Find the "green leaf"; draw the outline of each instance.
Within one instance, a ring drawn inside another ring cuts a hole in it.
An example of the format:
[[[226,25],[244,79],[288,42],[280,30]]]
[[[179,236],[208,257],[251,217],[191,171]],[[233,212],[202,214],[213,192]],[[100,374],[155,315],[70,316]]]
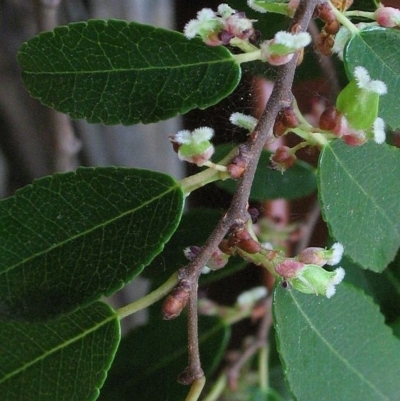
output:
[[[341,284],[336,294],[330,299],[306,295],[296,291],[287,291],[280,286],[276,287],[273,311],[279,345],[279,349],[287,381],[297,401],[318,399],[362,401],[369,400],[397,400],[399,392],[400,358],[400,342],[392,334],[391,330],[387,327],[377,305],[366,295],[346,284]]]
[[[357,66],[362,66],[366,68],[372,79],[385,82],[388,90],[387,94],[380,97],[379,116],[384,119],[386,123],[395,129],[400,127],[400,104],[398,100],[400,93],[400,65],[399,61],[400,53],[400,31],[393,29],[388,29],[377,27],[362,30],[359,34],[352,37],[347,44],[344,50],[344,60],[347,73],[350,80],[354,77],[354,68]]]
[[[283,174],[278,171],[272,170],[269,166],[269,160],[271,153],[267,151],[263,151],[260,158],[251,190],[250,197],[251,201],[263,201],[269,199],[283,198],[288,199],[297,199],[308,195],[315,191],[317,186],[315,170],[312,166],[300,160],[296,161],[295,165],[287,170]],[[228,153],[235,145],[223,145],[218,147],[213,159],[214,161],[218,161]],[[229,179],[225,181],[219,181],[217,185],[230,193],[235,193],[237,182]]]
[[[180,33],[137,23],[115,20],[92,20],[87,22],[80,22],[57,28],[52,32],[41,33],[24,44],[19,51],[18,60],[23,70],[23,81],[31,95],[46,105],[68,114],[75,119],[83,118],[92,123],[117,124],[132,125],[140,122],[149,123],[167,119],[197,107],[203,109],[217,103],[232,92],[240,80],[241,70],[229,51],[223,47],[208,47],[199,39],[188,40]]]
[[[141,272],[161,250],[174,231],[180,219],[183,205],[183,194],[178,183],[172,177],[151,171],[122,168],[81,168],[74,172],[45,177],[18,191],[16,195],[0,202],[0,312],[3,317],[34,320],[41,319],[68,312],[94,301],[101,296],[113,293]]]
[[[137,399],[141,401],[154,401],[171,400],[176,401],[185,400],[189,388],[176,382],[177,377],[187,365],[187,319],[183,316],[171,321],[162,321],[158,320],[135,330],[122,340],[113,365],[110,371],[106,382],[100,396],[99,401],[131,401]],[[217,317],[201,317],[199,321],[199,337],[202,366],[206,376],[209,376],[219,363],[226,348],[230,332],[229,328]]]
[[[397,181],[400,176],[400,150],[385,144],[381,145],[371,142],[359,147],[350,147],[340,140],[336,140],[330,145],[326,146],[320,156],[318,180],[320,202],[324,219],[327,223],[332,236],[344,245],[345,252],[355,262],[365,268],[378,272],[382,271],[389,262],[393,260],[400,245],[400,186]]]
[[[205,242],[215,227],[222,215],[220,211],[209,209],[195,209],[188,212],[183,215],[178,227],[164,249],[151,263],[143,272],[142,276],[152,280],[152,288],[156,288],[163,283],[170,277],[172,273],[188,264],[188,260],[184,255],[183,250],[190,246],[203,246]],[[223,269],[201,276],[200,281],[200,285],[218,280],[243,268],[247,263],[242,258],[236,257],[231,257],[228,263]]]
[[[25,323],[17,322],[1,324],[0,333],[1,348],[0,357],[0,387],[1,399],[12,401],[87,401],[97,399],[101,387],[106,377],[106,373],[110,366],[119,343],[120,335],[119,321],[114,311],[106,305],[98,302],[80,310],[47,323]]]

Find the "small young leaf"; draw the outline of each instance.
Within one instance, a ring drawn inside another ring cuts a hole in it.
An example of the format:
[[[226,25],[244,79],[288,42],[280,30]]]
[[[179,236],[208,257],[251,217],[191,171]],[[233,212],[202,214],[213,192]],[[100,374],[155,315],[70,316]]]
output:
[[[18,191],[16,195],[0,202],[0,314],[7,317],[33,320],[43,319],[74,310],[79,306],[88,304],[103,295],[113,293],[141,272],[162,249],[179,223],[183,205],[183,194],[178,184],[172,177],[151,171],[122,168],[81,168],[74,172],[45,177]]]
[[[181,401],[185,400],[188,393],[189,387],[177,383],[177,377],[187,365],[187,319],[183,316],[171,321],[154,320],[149,324],[135,330],[122,340],[113,365],[109,373],[108,378],[100,395],[99,401],[127,401],[136,400],[145,401],[166,400]],[[206,375],[210,375],[219,363],[226,348],[230,332],[229,328],[219,318],[211,317],[200,317],[199,322],[199,335],[200,351],[203,369]]]
[[[267,151],[263,151],[261,155],[253,183],[250,195],[250,199],[254,201],[263,201],[269,199],[283,198],[288,199],[297,199],[308,195],[315,191],[317,187],[315,169],[308,164],[300,160],[296,161],[295,165],[290,168],[282,174],[281,172],[271,169],[269,160],[271,153]],[[236,189],[237,182],[232,180],[220,181],[216,184],[221,188],[233,194]],[[215,155],[212,159],[216,162],[227,154],[233,147],[232,145],[223,145],[218,147]]]
[[[394,129],[400,128],[400,104],[398,100],[400,93],[400,65],[399,61],[400,51],[400,31],[393,29],[388,29],[377,27],[362,30],[359,34],[352,37],[347,44],[344,50],[344,61],[348,77],[353,79],[354,70],[356,66],[362,66],[366,68],[373,80],[380,80],[386,83],[388,92],[380,98],[379,116],[384,119],[386,123]]]
[[[278,345],[287,380],[296,400],[303,401],[316,399],[361,401],[370,400],[398,400],[400,365],[400,341],[394,337],[390,329],[386,326],[377,306],[366,295],[346,284],[341,284],[336,294],[330,299],[312,296],[295,291],[288,291],[279,286],[275,289],[274,310],[274,320],[277,333]]]
[[[119,321],[114,311],[106,305],[98,302],[88,307],[46,323],[25,323],[17,322],[1,324],[0,335],[1,346],[0,359],[0,391],[2,400],[35,401],[52,401],[71,400],[88,401],[97,399],[101,387],[106,377],[106,373],[110,366],[119,343],[120,335]]]
[[[375,271],[380,272],[393,260],[400,245],[400,186],[397,181],[400,176],[400,150],[385,144],[381,145],[371,142],[359,147],[350,147],[340,140],[336,140],[330,145],[326,146],[320,156],[318,181],[320,202],[323,216],[329,227],[332,237],[344,245],[345,253],[355,262],[365,268]]]
[[[240,80],[241,70],[229,51],[223,47],[208,47],[199,39],[188,40],[180,33],[137,23],[115,20],[93,20],[86,22],[72,23],[66,26],[56,28],[53,32],[42,33],[30,40],[22,46],[17,57],[23,71],[23,80],[31,95],[46,105],[68,114],[75,119],[83,118],[92,123],[117,124],[132,125],[140,122],[149,123],[170,118],[179,113],[183,114],[196,107],[203,109],[217,103],[232,92]]]

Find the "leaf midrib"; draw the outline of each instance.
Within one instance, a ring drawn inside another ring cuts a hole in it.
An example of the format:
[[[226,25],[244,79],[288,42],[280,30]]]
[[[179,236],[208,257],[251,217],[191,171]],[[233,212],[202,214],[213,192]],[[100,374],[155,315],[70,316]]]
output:
[[[84,70],[74,71],[31,71],[25,70],[22,72],[26,75],[82,75],[110,74],[115,73],[140,72],[170,70],[183,69],[187,68],[209,66],[217,64],[231,63],[233,66],[237,62],[232,58],[227,58],[211,61],[200,62],[198,63],[182,64],[174,66],[151,66],[144,68],[117,68],[107,69],[95,71]]]
[[[389,401],[391,400],[384,394],[372,383],[363,375],[356,369],[352,365],[349,360],[345,358],[331,346],[330,342],[326,339],[313,323],[297,301],[296,297],[293,296],[293,292],[290,295],[302,316],[309,326],[315,333],[321,341],[338,360],[345,365],[345,366],[359,377],[361,381],[365,382],[375,393]]]
[[[52,251],[58,248],[60,248],[73,241],[81,237],[83,237],[96,230],[106,226],[130,214],[134,213],[165,196],[169,193],[179,189],[179,185],[173,185],[168,190],[161,193],[157,196],[146,202],[140,204],[140,206],[129,210],[120,214],[116,217],[108,220],[104,222],[72,236],[67,238],[67,239],[34,254],[12,265],[5,269],[0,272],[0,277],[4,274],[6,274],[10,271],[26,263]]]
[[[25,370],[28,369],[51,355],[76,342],[82,339],[86,336],[89,335],[115,319],[118,320],[118,317],[114,314],[113,314],[105,319],[88,329],[82,332],[68,340],[51,349],[46,351],[38,357],[26,363],[18,369],[11,372],[0,379],[0,385],[15,376],[21,373]]]

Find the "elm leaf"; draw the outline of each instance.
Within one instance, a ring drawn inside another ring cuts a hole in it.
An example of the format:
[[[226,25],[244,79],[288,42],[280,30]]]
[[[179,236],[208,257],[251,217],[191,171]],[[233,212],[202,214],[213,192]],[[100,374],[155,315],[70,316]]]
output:
[[[170,118],[179,114],[183,114],[197,107],[203,109],[217,103],[232,92],[240,80],[241,70],[230,52],[222,46],[214,47],[207,46],[199,39],[188,40],[180,33],[137,23],[117,20],[91,20],[87,22],[79,22],[56,28],[54,31],[41,33],[22,45],[17,58],[23,70],[22,76],[24,83],[31,95],[46,105],[68,114],[75,119],[83,118],[92,123],[117,124],[132,125],[140,122],[149,123]]]
[[[279,350],[284,369],[285,375],[295,399],[299,401],[313,400],[317,394],[319,399],[336,401],[341,400],[363,401],[368,400],[398,400],[399,388],[398,379],[400,372],[400,342],[386,325],[377,305],[361,291],[346,284],[340,284],[333,298],[311,296],[292,290],[286,290],[278,285],[275,290],[273,311]]]
[[[394,259],[400,244],[400,187],[399,183],[400,171],[400,150],[385,144],[379,145],[373,142],[369,142],[359,147],[350,147],[340,140],[336,140],[332,144],[325,146],[319,160],[318,182],[320,203],[324,219],[327,223],[332,236],[344,245],[345,253],[356,263],[362,267],[379,273]]]
[[[181,217],[184,196],[179,185],[172,177],[151,171],[123,168],[80,168],[75,172],[57,174],[37,180],[32,184],[16,192],[14,196],[0,202],[0,313],[2,317],[33,320],[44,319],[74,310],[120,289],[123,285],[141,272],[161,250],[175,230]]]
[[[0,340],[2,345],[0,353],[0,391],[2,400],[29,401],[89,401],[97,399],[101,387],[106,377],[106,373],[112,363],[120,338],[120,329],[118,317],[112,309],[103,303],[97,302],[84,309],[80,309],[73,313],[45,323],[2,322],[0,330]]]

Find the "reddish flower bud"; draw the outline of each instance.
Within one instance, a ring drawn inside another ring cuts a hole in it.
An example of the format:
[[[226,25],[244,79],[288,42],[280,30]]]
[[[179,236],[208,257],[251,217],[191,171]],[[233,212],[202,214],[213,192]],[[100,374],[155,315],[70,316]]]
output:
[[[282,262],[278,264],[275,268],[276,273],[283,277],[284,278],[291,278],[296,277],[298,272],[302,269],[304,268],[305,264],[296,260],[292,259],[287,259]]]
[[[218,247],[224,253],[228,255],[232,255],[233,254],[232,249],[229,245],[228,240],[225,239],[221,241]]]
[[[168,296],[164,301],[162,307],[163,320],[170,320],[178,317],[186,305],[190,294],[190,285],[188,281],[182,280],[178,285]]]
[[[236,247],[248,253],[253,254],[260,252],[263,249],[260,243],[251,237],[250,233],[244,228],[239,228],[231,234],[229,238],[228,243],[230,247]]]
[[[289,147],[285,146],[281,146],[276,149],[276,150],[274,154],[270,157],[271,167],[274,169],[281,171],[282,173],[292,166],[295,162],[297,158],[296,158],[295,154],[291,153],[291,149]]]
[[[242,156],[238,155],[236,155],[227,166],[227,170],[231,177],[231,178],[236,179],[240,178],[243,174],[247,167],[247,164],[245,160]]]
[[[329,23],[326,23],[324,27],[325,32],[331,35],[335,35],[339,30],[340,29],[340,25],[338,21],[335,18],[335,20]]]
[[[329,23],[335,20],[336,20],[335,14],[334,13],[331,7],[328,3],[320,3],[316,8],[318,12],[318,15],[320,19],[327,23]]]
[[[340,114],[334,106],[330,106],[325,109],[322,113],[319,120],[319,126],[322,130],[333,131],[336,126],[338,122],[338,118],[340,117]]]

